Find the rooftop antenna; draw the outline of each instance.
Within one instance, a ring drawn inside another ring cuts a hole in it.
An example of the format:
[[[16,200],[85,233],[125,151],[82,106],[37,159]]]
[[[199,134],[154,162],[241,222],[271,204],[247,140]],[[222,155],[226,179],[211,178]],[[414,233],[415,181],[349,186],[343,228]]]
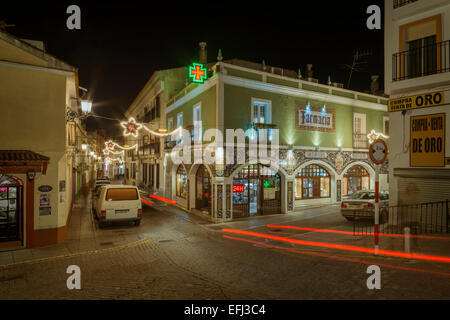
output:
[[[353,61],[352,65],[345,64],[344,66],[349,69],[350,69],[350,73],[347,84],[347,90],[350,86],[350,84],[353,72],[361,72],[363,71],[361,67],[363,64],[367,64],[368,62],[361,59],[367,58],[367,57],[372,55],[372,51],[370,50],[358,50],[354,53],[353,57]]]
[[[0,30],[6,31],[6,28],[10,27],[14,27],[17,25],[13,24],[7,24],[5,21],[1,20],[0,21]]]

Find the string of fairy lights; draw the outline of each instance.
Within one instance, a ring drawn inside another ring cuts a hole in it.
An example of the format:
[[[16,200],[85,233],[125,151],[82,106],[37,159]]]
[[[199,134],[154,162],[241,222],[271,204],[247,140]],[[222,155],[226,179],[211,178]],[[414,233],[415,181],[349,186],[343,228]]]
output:
[[[131,117],[126,121],[121,121],[120,124],[123,129],[124,127],[123,136],[127,137],[131,135],[134,139],[139,137],[139,130],[145,130],[150,134],[159,137],[166,137],[178,134],[181,132],[182,128],[181,126],[171,132],[167,132],[167,129],[160,129],[160,132],[148,128],[145,124],[136,122],[135,117]],[[118,162],[119,164],[123,164],[125,151],[134,150],[137,152],[139,147],[137,143],[132,146],[123,146],[111,140],[105,142],[105,147],[102,151],[105,156],[105,162],[108,163]],[[114,158],[109,155],[119,156]],[[118,149],[120,151],[115,151]]]

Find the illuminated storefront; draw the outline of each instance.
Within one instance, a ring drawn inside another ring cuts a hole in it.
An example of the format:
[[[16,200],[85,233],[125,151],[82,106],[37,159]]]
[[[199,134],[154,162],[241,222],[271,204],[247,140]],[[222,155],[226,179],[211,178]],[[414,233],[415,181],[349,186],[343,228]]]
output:
[[[366,169],[359,165],[355,165],[350,168],[347,171],[344,175],[343,182],[342,191],[342,195],[345,196],[350,195],[357,191],[370,189],[370,178],[369,174]]]
[[[23,242],[23,182],[19,179],[13,176],[9,176],[0,174],[0,242],[16,241],[20,241],[21,245]]]
[[[304,168],[297,174],[296,181],[296,199],[300,199],[304,200],[308,199],[327,198],[331,198],[330,185],[330,175],[328,171],[322,167],[318,165],[313,164],[308,166]]]
[[[179,164],[176,175],[176,195],[179,197],[186,199],[187,193],[187,177],[186,172],[183,166]]]
[[[268,167],[261,165],[249,165],[242,168],[242,170],[233,177],[233,213],[234,217],[242,217],[260,214],[279,213],[281,209],[281,179],[279,174]]]

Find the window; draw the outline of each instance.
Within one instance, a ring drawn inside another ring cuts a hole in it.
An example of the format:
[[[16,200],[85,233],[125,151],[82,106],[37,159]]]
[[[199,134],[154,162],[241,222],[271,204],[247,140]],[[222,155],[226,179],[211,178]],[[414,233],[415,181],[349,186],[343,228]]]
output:
[[[370,185],[370,178],[369,174],[366,169],[359,165],[355,165],[350,168],[347,171],[344,175],[342,190],[342,193],[344,196],[353,194],[357,191],[369,189]]]
[[[327,170],[322,167],[318,165],[309,165],[301,170],[297,175],[296,182],[296,199],[303,199],[326,198],[331,197],[330,188],[330,176]]]
[[[251,115],[252,123],[267,123],[267,124],[271,122],[271,101],[252,98]]]
[[[113,188],[115,189],[110,189],[107,191],[105,199],[108,200],[117,201],[138,200],[138,196],[137,189],[133,188]]]
[[[177,196],[182,198],[186,198],[187,190],[187,176],[184,168],[181,164],[177,169],[176,180],[176,194]]]
[[[428,37],[415,40],[407,42],[408,49],[410,53],[408,61],[408,77],[416,77],[422,75],[432,74],[436,70],[437,60],[436,41],[436,37],[437,36],[433,35]]]
[[[194,135],[196,130],[197,132],[198,130],[198,136],[197,141],[202,141],[202,129],[201,110],[201,104],[197,104],[193,109],[193,113],[194,131]]]
[[[177,116],[177,128],[182,127],[183,125],[183,115],[182,113],[178,113]],[[177,144],[178,142],[183,143],[183,133],[184,132],[180,131],[179,136],[177,139]]]
[[[367,144],[366,125],[366,114],[354,113],[353,131],[354,133],[354,142],[353,147],[358,149],[359,148],[367,148]]]

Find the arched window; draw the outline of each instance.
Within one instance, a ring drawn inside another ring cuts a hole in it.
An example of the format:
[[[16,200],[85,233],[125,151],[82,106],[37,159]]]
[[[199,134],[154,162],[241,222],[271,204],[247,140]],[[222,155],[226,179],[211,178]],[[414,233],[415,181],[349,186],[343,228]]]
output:
[[[359,165],[355,165],[350,168],[347,171],[344,175],[342,192],[344,196],[353,194],[355,192],[361,190],[368,190],[370,187],[370,178],[369,174],[365,168]]]
[[[182,198],[186,198],[187,192],[187,177],[186,172],[183,166],[179,164],[176,175],[176,194],[177,196]]]
[[[330,175],[327,170],[319,165],[313,164],[303,168],[302,170],[298,172],[296,179],[296,199],[306,199],[327,198],[331,197],[330,186]]]

